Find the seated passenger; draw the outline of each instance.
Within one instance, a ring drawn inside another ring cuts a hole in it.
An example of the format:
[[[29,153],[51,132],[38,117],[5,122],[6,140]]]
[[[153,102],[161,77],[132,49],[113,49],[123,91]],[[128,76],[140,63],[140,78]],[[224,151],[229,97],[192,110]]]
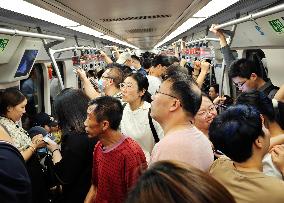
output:
[[[93,156],[93,171],[92,184],[88,194],[85,199],[85,203],[101,202],[99,203],[110,202],[123,203],[127,196],[129,189],[134,186],[139,176],[139,169],[143,169],[147,168],[147,165],[144,153],[140,146],[133,140],[129,137],[127,137],[120,132],[118,130],[122,117],[123,107],[120,101],[114,97],[104,96],[91,101],[87,112],[88,114],[85,122],[86,130],[90,138],[91,137],[97,137],[99,140],[98,144],[95,146]]]
[[[122,101],[127,103],[124,109],[121,124],[121,132],[125,135],[129,136],[139,143],[145,154],[147,162],[149,162],[151,153],[155,144],[163,137],[163,131],[159,124],[155,120],[150,117],[150,112],[151,104],[146,101],[152,96],[147,92],[148,86],[148,81],[146,77],[139,73],[133,73],[127,77],[121,85],[122,95]]]
[[[270,141],[270,135],[268,130],[263,126],[260,113],[253,106],[240,105],[231,107],[221,114],[216,117],[211,124],[209,130],[209,137],[215,148],[223,152],[227,157],[220,158],[214,162],[210,170],[211,175],[226,187],[238,203],[251,203],[284,202],[284,194],[283,192],[284,182],[273,177],[266,176],[262,171],[262,158],[268,153]]]
[[[130,193],[126,202],[127,203],[187,203],[191,202],[198,203],[236,203],[233,197],[226,188],[209,175],[189,165],[175,161],[159,161],[151,166],[151,167],[142,174],[134,189]]]
[[[57,144],[49,142],[47,146],[52,155],[54,166],[54,171],[59,183],[62,184],[62,197],[59,201],[63,203],[70,202],[83,202],[86,195],[91,184],[90,181],[92,173],[92,152],[97,140],[93,139],[89,139],[87,133],[85,132],[84,121],[86,118],[86,112],[89,100],[87,96],[80,90],[68,88],[62,91],[54,100],[55,113],[58,119],[60,127],[62,130],[63,137],[60,152],[60,148]]]
[[[213,162],[213,153],[210,142],[203,133],[196,128],[193,123],[194,117],[200,108],[201,100],[201,91],[193,80],[181,72],[174,72],[167,75],[161,85],[160,88],[153,97],[151,112],[151,116],[160,124],[164,131],[165,137],[156,144],[151,155],[151,163],[152,163],[162,160],[175,160],[182,161],[198,168],[204,171],[207,171]]]
[[[48,134],[49,132],[49,137],[56,142],[59,143],[61,139],[61,133],[59,133],[58,122],[51,116],[43,112],[41,112],[36,115],[33,122],[33,127],[35,126],[39,126],[45,129]]]

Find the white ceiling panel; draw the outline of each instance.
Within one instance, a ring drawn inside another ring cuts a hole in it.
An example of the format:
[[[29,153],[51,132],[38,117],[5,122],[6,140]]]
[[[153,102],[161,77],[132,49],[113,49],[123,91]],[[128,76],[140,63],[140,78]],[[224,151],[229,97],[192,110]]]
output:
[[[143,0],[103,0],[105,1],[96,0],[25,0],[31,3],[77,22],[84,25],[114,37],[128,42],[142,49],[149,49],[167,36],[185,21],[192,16],[200,9],[207,4],[211,0]]]

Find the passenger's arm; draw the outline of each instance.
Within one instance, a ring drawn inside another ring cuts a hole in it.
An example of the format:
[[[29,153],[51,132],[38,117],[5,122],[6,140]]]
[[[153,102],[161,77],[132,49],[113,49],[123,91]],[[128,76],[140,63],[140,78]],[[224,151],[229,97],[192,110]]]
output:
[[[104,53],[106,52],[100,51],[101,56],[102,56],[107,64],[113,63],[113,60],[112,62],[111,58],[108,57],[107,54]]]
[[[275,99],[279,101],[284,102],[284,85],[282,85],[275,95],[274,98]]]
[[[81,69],[77,69],[76,72],[79,76],[82,82],[84,87],[84,91],[87,96],[91,99],[97,98],[97,97],[101,96],[101,94],[95,90],[95,89],[92,84],[87,77],[85,71]]]
[[[88,193],[87,194],[86,199],[85,197],[84,203],[93,203],[95,200],[97,192],[97,189],[95,185],[93,184],[92,184]]]
[[[52,154],[52,160],[54,164],[55,164],[61,161],[62,157],[61,153],[60,152],[59,147],[56,143],[52,144],[54,143],[48,143],[47,147]]]
[[[196,80],[197,84],[198,84],[199,88],[202,88],[203,83],[206,77],[206,75],[210,67],[210,64],[208,62],[202,61],[201,64],[201,71]]]
[[[221,51],[223,55],[225,61],[225,65],[226,64],[228,68],[232,62],[233,60],[234,62],[235,58],[230,49],[229,45],[227,43],[226,38],[222,31],[220,30],[215,29],[216,25],[217,26],[216,24],[212,24],[211,29],[210,27],[210,31],[214,33],[219,39],[220,41]]]
[[[281,173],[283,177],[284,173],[284,145],[277,145],[276,147],[275,145],[271,151],[271,157],[274,164]]]
[[[225,36],[221,30],[218,30],[214,28],[218,25],[216,24],[212,24],[210,30],[212,32],[219,38],[220,42],[220,44],[221,48],[226,46],[228,45],[226,40]]]
[[[35,152],[36,154],[36,151],[37,149],[45,146],[46,145],[44,141],[43,142],[43,137],[40,133],[39,135],[34,136],[32,140],[32,144],[26,149],[22,151],[21,152],[22,155],[25,161],[28,161]]]
[[[270,148],[271,150],[274,146],[284,144],[284,134],[283,134],[270,138]]]
[[[120,54],[117,47],[115,46],[113,47],[114,51],[116,60],[118,60],[118,59],[120,56]]]

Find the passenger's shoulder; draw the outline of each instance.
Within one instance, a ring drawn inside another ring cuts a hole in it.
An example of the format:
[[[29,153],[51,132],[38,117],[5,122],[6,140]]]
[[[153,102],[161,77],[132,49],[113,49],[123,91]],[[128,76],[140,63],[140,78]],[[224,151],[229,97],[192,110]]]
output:
[[[212,165],[211,166],[209,171],[212,172],[216,169],[220,168],[221,167],[228,167],[232,165],[233,163],[231,159],[225,156],[221,156],[221,157],[214,161]]]

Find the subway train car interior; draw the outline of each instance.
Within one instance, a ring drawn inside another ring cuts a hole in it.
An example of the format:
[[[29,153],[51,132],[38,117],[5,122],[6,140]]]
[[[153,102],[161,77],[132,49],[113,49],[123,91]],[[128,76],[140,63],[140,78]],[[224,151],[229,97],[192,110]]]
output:
[[[146,0],[142,1],[134,0],[0,0],[0,197],[0,202],[46,203],[71,202],[131,203],[154,202],[174,203],[261,202],[284,203],[284,195],[282,191],[284,171],[284,0]]]

